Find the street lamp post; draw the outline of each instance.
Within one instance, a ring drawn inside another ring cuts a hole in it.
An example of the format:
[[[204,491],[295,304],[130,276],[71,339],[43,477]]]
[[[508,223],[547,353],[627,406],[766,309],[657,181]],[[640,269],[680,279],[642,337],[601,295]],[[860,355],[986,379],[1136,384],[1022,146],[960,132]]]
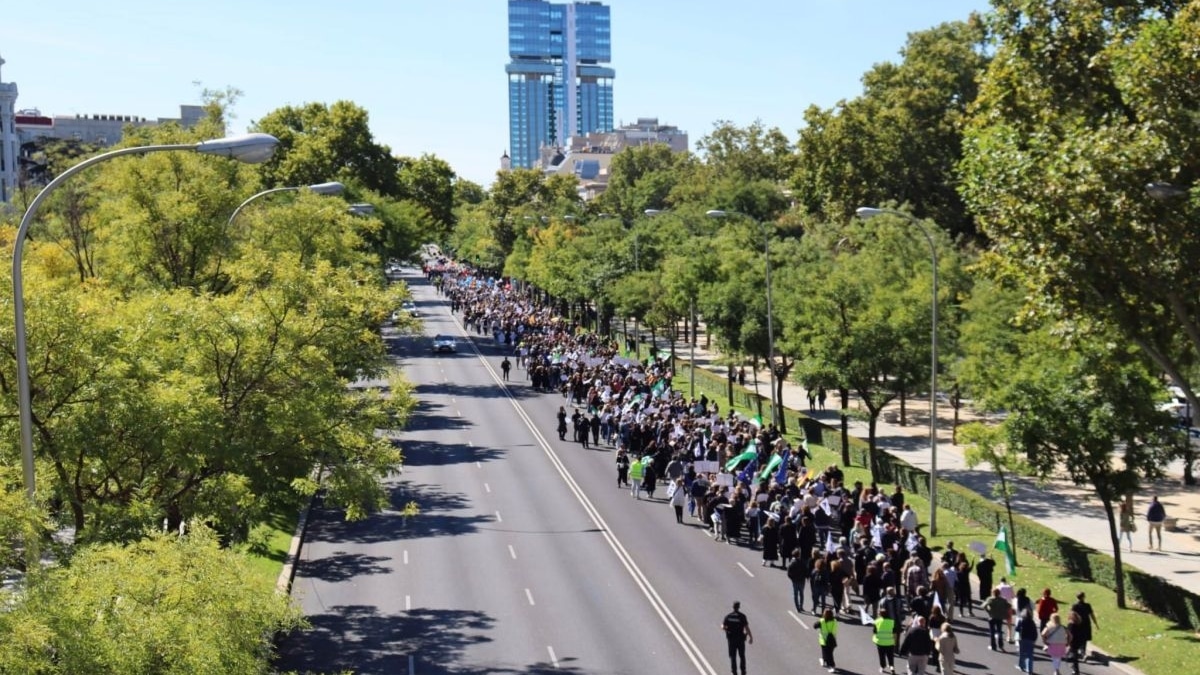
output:
[[[770,381],[771,419],[776,428],[780,428],[776,400],[776,380],[774,358],[774,348],[771,269],[769,247],[770,236],[764,223],[746,214],[730,210],[708,210],[705,215],[714,218],[724,218],[730,216],[740,216],[753,222],[758,226],[763,237],[764,251],[767,313],[768,347],[768,362]]]
[[[279,187],[262,191],[251,196],[241,203],[233,212],[227,222],[227,229],[231,227],[237,217],[244,208],[252,202],[267,195],[288,191],[298,191],[305,189],[319,195],[338,195],[344,191],[345,187],[341,182],[327,182],[307,186]]]
[[[31,387],[28,361],[22,267],[24,243],[39,207],[49,194],[71,177],[95,165],[121,156],[166,151],[189,151],[225,157],[248,163],[260,163],[271,157],[279,140],[269,134],[253,133],[196,143],[147,146],[124,148],[101,154],[86,160],[64,171],[43,188],[35,197],[24,214],[15,237],[12,268],[12,280],[15,326],[15,356],[17,364],[17,378],[20,431],[20,444],[27,497],[32,501],[35,493],[34,459],[32,437]]]
[[[932,271],[931,347],[930,404],[930,449],[931,453],[929,487],[930,515],[929,520],[931,537],[936,534],[937,496],[937,400],[938,344],[938,264],[936,247],[930,231],[922,222],[910,214],[898,210],[867,207],[861,207],[855,210],[858,217],[865,219],[881,215],[892,215],[900,217],[917,226],[927,241],[930,250]]]

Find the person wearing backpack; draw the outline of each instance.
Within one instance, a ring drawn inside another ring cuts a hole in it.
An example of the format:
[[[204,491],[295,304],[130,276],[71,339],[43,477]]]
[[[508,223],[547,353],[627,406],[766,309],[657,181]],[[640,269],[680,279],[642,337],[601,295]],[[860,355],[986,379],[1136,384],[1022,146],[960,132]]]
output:
[[[838,622],[832,609],[826,608],[820,618],[813,626],[818,633],[818,638],[821,651],[820,663],[832,673],[837,672],[834,654],[837,644]]]
[[[1055,613],[1050,616],[1048,624],[1042,631],[1042,637],[1047,653],[1050,657],[1053,670],[1055,675],[1059,675],[1062,660],[1067,651],[1069,639],[1067,629],[1062,625],[1059,614]]]

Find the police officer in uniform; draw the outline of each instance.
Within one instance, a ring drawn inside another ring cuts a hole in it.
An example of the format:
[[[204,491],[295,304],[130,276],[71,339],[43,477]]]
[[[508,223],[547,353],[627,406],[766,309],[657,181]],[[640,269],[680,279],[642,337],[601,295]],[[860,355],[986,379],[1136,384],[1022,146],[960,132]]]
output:
[[[747,642],[753,644],[753,637],[746,616],[740,612],[740,602],[735,601],[731,612],[725,616],[722,622],[722,628],[725,633],[728,645],[728,651],[731,662],[731,675],[738,675],[738,659],[740,656],[741,664],[740,671],[742,675],[746,675],[746,666],[745,649]]]

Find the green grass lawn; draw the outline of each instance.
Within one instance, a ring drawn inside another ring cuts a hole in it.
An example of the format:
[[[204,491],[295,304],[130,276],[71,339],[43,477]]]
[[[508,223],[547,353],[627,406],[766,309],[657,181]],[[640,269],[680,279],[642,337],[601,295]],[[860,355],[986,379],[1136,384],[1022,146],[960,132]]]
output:
[[[298,519],[298,512],[289,509],[283,512],[272,514],[266,522],[258,527],[252,538],[258,546],[244,545],[240,548],[246,555],[252,566],[262,578],[263,582],[273,588],[284,565]]]

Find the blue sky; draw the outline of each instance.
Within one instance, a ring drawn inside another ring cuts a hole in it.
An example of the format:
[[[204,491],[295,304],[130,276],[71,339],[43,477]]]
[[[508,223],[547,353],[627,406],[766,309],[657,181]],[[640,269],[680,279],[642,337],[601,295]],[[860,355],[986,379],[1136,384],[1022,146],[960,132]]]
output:
[[[7,2],[0,19],[0,54],[6,61],[1,78],[19,85],[18,108],[38,108],[45,114],[114,114],[153,117],[177,116],[179,103],[198,103],[200,88],[238,87],[245,93],[235,108],[234,132],[282,105],[350,99],[369,111],[374,137],[400,155],[437,154],[470,180],[489,185],[507,144],[507,3],[503,0],[290,0],[224,0],[137,2],[60,0],[47,7],[34,2]],[[794,139],[808,105],[828,106],[861,93],[860,76],[875,63],[896,60],[908,34],[988,8],[987,0],[611,0],[615,105],[617,124],[649,116],[687,131],[693,146],[719,119],[745,125],[759,119]]]

